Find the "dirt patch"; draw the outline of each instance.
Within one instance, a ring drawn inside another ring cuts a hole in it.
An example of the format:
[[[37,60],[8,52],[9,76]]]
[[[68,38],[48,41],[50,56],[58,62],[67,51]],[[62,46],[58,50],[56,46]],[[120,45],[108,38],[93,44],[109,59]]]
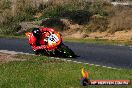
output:
[[[15,57],[15,55],[10,54],[0,53],[0,63],[5,63],[13,61],[25,61],[27,59],[19,59]]]
[[[79,31],[78,32],[72,33],[65,33],[67,32],[62,33],[63,37],[66,38],[78,38],[76,39],[84,38],[84,34]]]
[[[118,31],[112,34],[107,32],[96,32],[88,34],[88,37],[86,38],[97,38],[102,39],[115,40],[123,40],[132,41],[132,30],[128,30],[130,31]]]
[[[130,31],[118,31],[112,34],[107,32],[97,32],[87,33],[89,34],[82,32],[75,32],[68,35],[68,33],[63,33],[64,37],[65,38],[84,38],[97,39],[102,39],[115,40],[131,41],[132,41],[132,30],[128,30]]]
[[[41,27],[37,24],[41,24],[41,21],[44,25],[45,24],[49,25],[49,27],[55,26],[55,22],[58,30],[58,25],[61,30],[59,31],[62,33],[63,37],[68,38],[83,38],[98,39],[102,39],[115,40],[132,41],[132,29],[130,30],[120,31],[114,32],[116,33],[102,32],[93,32],[87,33],[82,31],[84,31],[83,25],[80,25],[76,23],[72,22],[72,20],[66,19],[58,19],[52,18],[48,18],[42,21],[43,20],[41,20],[37,22],[38,21],[34,22],[24,22],[20,23],[21,27],[21,31],[20,29],[17,33],[19,33],[19,34],[24,32],[31,28],[36,27]],[[44,26],[44,27],[46,26],[42,25],[40,26]]]
[[[21,34],[27,31],[29,31],[29,29],[36,27],[48,27],[56,29],[57,31],[61,31],[62,33],[62,31],[71,30],[75,30],[79,28],[82,28],[82,26],[76,23],[73,23],[71,20],[67,19],[52,18],[46,18],[44,19],[39,21],[29,22],[22,22],[19,24],[21,27],[19,31],[18,30],[17,34]]]
[[[40,21],[36,22],[23,22],[19,24],[21,27],[19,31],[18,30],[17,34],[23,34],[21,33],[25,32],[31,28],[38,27],[40,27],[36,24],[38,23],[39,24],[42,22]]]

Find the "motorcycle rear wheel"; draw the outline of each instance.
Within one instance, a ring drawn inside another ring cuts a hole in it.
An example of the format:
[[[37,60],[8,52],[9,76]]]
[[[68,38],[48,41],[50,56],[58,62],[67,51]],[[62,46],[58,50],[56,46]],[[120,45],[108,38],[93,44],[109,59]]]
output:
[[[57,57],[61,57],[70,58],[74,58],[78,56],[67,46],[62,43],[57,47],[57,49],[51,51],[47,51],[43,49],[42,49],[35,51],[35,54],[38,55],[43,55]]]
[[[75,53],[67,46],[62,43],[58,46],[57,51],[57,53],[63,57],[69,58],[73,58],[76,57]]]

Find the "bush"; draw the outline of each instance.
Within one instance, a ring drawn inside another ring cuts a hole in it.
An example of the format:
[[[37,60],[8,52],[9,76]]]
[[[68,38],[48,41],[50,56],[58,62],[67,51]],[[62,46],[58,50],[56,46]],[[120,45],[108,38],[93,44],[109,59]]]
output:
[[[38,9],[33,7],[30,3],[30,5],[25,5],[25,2],[20,1],[18,0],[18,3],[15,4],[17,4],[15,10],[15,14],[12,13],[11,7],[11,3],[8,1],[3,0],[3,1],[0,2],[0,6],[1,5],[4,7],[0,8],[1,13],[0,14],[0,20],[1,18],[0,23],[1,34],[16,34],[14,33],[18,31],[18,28],[20,28],[19,23],[23,21],[30,21],[34,20],[34,16],[38,10]]]
[[[66,12],[70,12],[71,14],[72,10],[74,12],[80,10],[84,10],[84,2],[79,0],[71,0],[73,1],[67,0],[49,0],[52,1],[48,3],[46,8],[44,9],[43,14],[44,17],[58,17],[63,16],[60,14],[64,14]],[[77,13],[72,13],[75,14]],[[85,11],[87,11],[86,9]]]
[[[43,16],[46,18],[50,18],[51,17],[52,18],[59,17],[59,15],[64,11],[68,9],[62,6],[54,6],[52,7],[46,8],[43,12]]]
[[[124,11],[118,13],[110,19],[109,30],[109,32],[113,32],[125,30],[131,30],[132,28],[132,23],[131,25],[132,21],[132,10],[130,9],[126,10],[122,10]]]
[[[62,18],[68,18],[68,20],[73,20],[71,21],[80,25],[85,25],[87,31],[105,31],[110,30],[108,31],[113,32],[123,30],[127,30],[132,29],[131,22],[132,24],[131,16],[132,12],[131,11],[131,6],[129,10],[128,8],[130,7],[117,6],[117,7],[112,6],[110,3],[99,0],[95,0],[94,4],[85,0],[49,0],[49,2],[45,4],[46,3],[40,3],[42,4],[38,7],[32,0],[17,0],[15,11],[14,10],[15,14],[12,14],[11,5],[13,4],[9,1],[11,0],[1,0],[0,3],[1,8],[0,9],[0,26],[1,32],[9,34],[9,33],[13,32],[13,35],[18,29],[16,28],[19,28],[19,23],[23,21],[32,21],[35,19],[34,16],[35,14],[40,12],[40,13],[44,14],[39,18],[52,18],[55,20],[47,20],[45,26],[50,27],[54,27],[59,30],[64,30],[64,26],[66,26],[59,20]],[[94,15],[98,15],[102,17],[96,18],[90,18]]]
[[[51,19],[47,19],[43,20],[41,25],[45,27],[48,27],[56,29],[58,31],[63,31],[65,26],[61,20],[57,18],[49,18]]]
[[[96,1],[93,3],[88,2],[88,4],[86,4],[85,9],[86,9],[92,13],[93,14],[98,14],[102,16],[108,16],[109,14],[109,10],[112,6],[110,3],[102,1],[97,1],[99,0]]]
[[[0,34],[6,34],[11,35],[15,35],[18,30],[20,30],[21,26],[20,25],[16,23],[11,23],[13,24],[3,26],[0,31]]]
[[[0,7],[1,5],[0,10],[2,10],[9,9],[11,6],[11,1],[3,0],[0,1]]]
[[[97,32],[95,31],[103,32],[107,30],[108,24],[108,19],[107,18],[99,17],[100,18],[93,17],[95,18],[91,18],[91,20],[85,27],[85,31],[90,32]]]
[[[85,10],[75,10],[71,11],[66,11],[62,13],[61,12],[61,17],[63,17],[67,18],[71,20],[75,23],[80,24],[78,25],[86,24],[89,20],[92,15],[91,13]]]

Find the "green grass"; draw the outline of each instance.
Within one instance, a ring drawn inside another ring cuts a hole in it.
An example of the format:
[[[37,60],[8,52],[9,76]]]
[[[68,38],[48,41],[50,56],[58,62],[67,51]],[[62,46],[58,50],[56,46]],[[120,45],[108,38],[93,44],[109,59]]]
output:
[[[111,69],[100,67],[91,66],[87,65],[74,63],[72,62],[68,62],[60,60],[55,60],[55,59],[42,56],[22,55],[18,55],[15,57],[23,59],[27,59],[27,61],[21,61],[23,62],[17,61],[1,64],[0,65],[0,88],[82,88],[82,86],[80,84],[81,72],[81,68],[84,67],[89,73],[89,78],[92,79],[125,79],[132,80],[132,70],[125,69],[119,70]],[[131,88],[132,85],[125,86],[121,86],[117,85],[119,86],[90,86],[87,88]]]
[[[26,36],[24,35],[20,35],[22,36],[18,35],[17,36],[15,35],[8,35],[0,34],[0,38],[17,38],[21,39],[22,38],[26,38]]]
[[[69,38],[63,38],[63,41],[70,42],[74,42],[87,43],[97,44],[110,45],[122,45],[131,46],[132,45],[132,41],[122,41],[114,40],[100,39],[83,39]],[[17,38],[21,39],[22,38],[26,38],[26,36],[24,35],[19,36],[18,34],[18,36],[10,35],[0,35],[0,38]]]
[[[110,45],[126,45],[127,46],[132,45],[132,41],[124,41],[114,40],[100,39],[82,39],[68,38],[64,38],[64,41],[72,42],[76,42],[87,43],[99,44]]]

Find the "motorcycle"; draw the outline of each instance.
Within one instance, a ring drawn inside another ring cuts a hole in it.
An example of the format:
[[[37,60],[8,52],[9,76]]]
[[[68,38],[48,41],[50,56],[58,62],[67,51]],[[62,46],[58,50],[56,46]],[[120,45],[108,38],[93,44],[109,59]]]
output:
[[[46,31],[48,32],[45,32],[46,37],[47,38],[43,39],[46,43],[47,48],[46,49],[38,50],[38,51],[34,53],[39,54],[50,56],[59,57],[73,58],[76,57],[75,53],[67,46],[62,42],[62,38],[59,32],[55,32],[53,33]],[[28,39],[30,37],[32,33],[30,32],[26,32],[25,34]]]

